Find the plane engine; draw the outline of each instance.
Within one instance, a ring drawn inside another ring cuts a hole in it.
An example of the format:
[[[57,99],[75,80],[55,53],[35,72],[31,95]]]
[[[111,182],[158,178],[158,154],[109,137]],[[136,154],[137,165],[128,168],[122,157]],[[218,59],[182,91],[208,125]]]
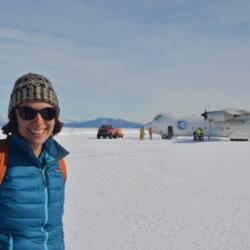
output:
[[[228,121],[232,119],[233,119],[233,115],[225,113],[224,111],[213,111],[209,112],[205,111],[201,116],[203,116],[205,120],[216,122],[223,122]]]

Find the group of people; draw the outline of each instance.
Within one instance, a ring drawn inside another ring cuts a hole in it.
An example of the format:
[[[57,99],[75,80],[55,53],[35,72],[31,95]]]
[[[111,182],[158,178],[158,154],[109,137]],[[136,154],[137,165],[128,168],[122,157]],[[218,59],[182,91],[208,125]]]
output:
[[[141,127],[139,131],[139,138],[140,140],[144,140],[145,134],[145,132],[144,127]],[[150,140],[152,140],[153,130],[153,128],[151,127],[149,127],[148,132],[149,132],[149,136]]]
[[[198,128],[194,130],[193,135],[193,140],[196,141],[204,141],[204,129],[200,127],[198,127]],[[139,138],[140,140],[144,140],[145,134],[145,132],[144,127],[141,127],[139,131]],[[151,127],[149,127],[148,132],[149,132],[149,136],[150,140],[152,140],[153,130],[153,128]]]
[[[194,130],[193,135],[193,140],[196,141],[204,141],[204,130],[202,128],[198,127],[198,128]]]

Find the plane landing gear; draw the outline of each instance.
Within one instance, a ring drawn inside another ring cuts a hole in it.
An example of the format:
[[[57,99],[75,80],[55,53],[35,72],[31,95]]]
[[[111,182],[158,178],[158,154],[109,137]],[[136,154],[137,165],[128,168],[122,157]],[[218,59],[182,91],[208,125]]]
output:
[[[163,139],[171,139],[173,137],[167,134],[162,134],[161,137]]]

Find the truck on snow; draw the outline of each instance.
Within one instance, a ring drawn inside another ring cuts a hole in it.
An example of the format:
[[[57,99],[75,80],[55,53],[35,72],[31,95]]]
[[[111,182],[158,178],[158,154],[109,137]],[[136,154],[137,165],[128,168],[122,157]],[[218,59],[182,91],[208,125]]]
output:
[[[111,138],[109,139],[121,137],[122,138],[124,134],[123,133],[121,129],[119,128],[113,128],[112,125],[101,125],[103,126],[99,127],[97,134],[97,139],[100,139],[102,136],[105,140],[106,137]]]

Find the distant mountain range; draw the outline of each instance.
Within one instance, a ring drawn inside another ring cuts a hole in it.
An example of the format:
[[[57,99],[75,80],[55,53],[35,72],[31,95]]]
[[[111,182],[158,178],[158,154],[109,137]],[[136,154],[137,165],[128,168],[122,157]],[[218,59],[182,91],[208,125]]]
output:
[[[130,121],[128,121],[121,119],[106,118],[102,117],[104,118],[98,118],[93,120],[87,121],[74,121],[67,119],[62,119],[63,123],[64,123],[64,127],[81,128],[97,128],[104,124],[110,124],[114,127],[121,128],[138,128],[142,126],[142,125],[143,124]],[[3,118],[0,115],[0,127],[6,124],[7,120]]]
[[[143,124],[130,121],[127,121],[122,119],[105,118],[101,118],[103,117],[88,121],[80,121],[82,122],[77,121],[73,121],[67,122],[67,120],[65,120],[64,125],[64,127],[81,128],[97,128],[104,124],[110,124],[114,127],[121,128],[138,128],[142,126],[142,125]]]

